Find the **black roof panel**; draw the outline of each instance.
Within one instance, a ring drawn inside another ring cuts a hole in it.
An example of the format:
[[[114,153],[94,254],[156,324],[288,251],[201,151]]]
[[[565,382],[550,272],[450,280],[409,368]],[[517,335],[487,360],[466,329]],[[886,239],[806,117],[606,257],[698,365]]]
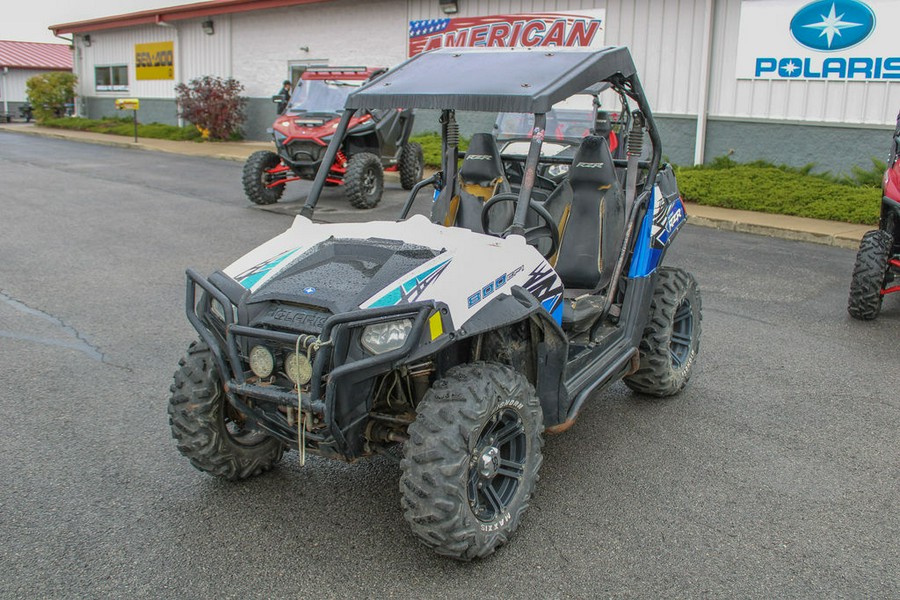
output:
[[[552,105],[618,73],[625,77],[633,76],[635,69],[630,53],[626,47],[607,47],[599,50],[577,49],[559,49],[550,47],[538,49],[526,48],[446,48],[417,55],[350,94],[345,107],[360,109],[423,108],[500,112],[543,113],[549,111]]]

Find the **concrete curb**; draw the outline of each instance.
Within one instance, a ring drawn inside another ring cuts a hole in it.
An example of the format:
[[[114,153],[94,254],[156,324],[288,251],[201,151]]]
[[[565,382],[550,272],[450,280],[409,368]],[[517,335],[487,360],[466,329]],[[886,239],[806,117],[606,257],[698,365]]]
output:
[[[843,248],[856,249],[863,235],[875,227],[829,221],[703,206],[690,203],[686,207],[689,223],[697,226],[777,238],[815,243]],[[166,140],[144,140],[137,142],[108,139],[108,134],[63,130],[51,130],[32,125],[16,124],[0,124],[0,130],[42,137],[70,140],[128,149],[135,149],[242,162],[253,152],[271,148],[270,144],[261,142],[182,142]]]
[[[189,156],[194,156],[242,162],[255,151],[270,148],[270,144],[261,142],[193,142],[139,138],[138,142],[126,141],[118,136],[90,132],[61,130],[51,130],[34,126],[0,124],[0,130],[48,138],[61,139],[114,147],[159,152]]]
[[[689,203],[686,207],[688,223],[699,226],[790,240],[801,241],[850,249],[857,249],[864,234],[874,226],[861,225],[796,217],[710,207]]]

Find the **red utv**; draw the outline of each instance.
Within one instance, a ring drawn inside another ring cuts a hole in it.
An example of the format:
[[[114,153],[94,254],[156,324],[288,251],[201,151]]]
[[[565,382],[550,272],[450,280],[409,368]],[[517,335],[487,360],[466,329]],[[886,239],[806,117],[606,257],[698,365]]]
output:
[[[384,73],[387,69],[358,67],[327,67],[310,69],[303,73],[283,114],[277,118],[271,129],[278,152],[259,151],[250,156],[244,166],[242,180],[245,193],[252,202],[262,205],[276,203],[282,196],[286,182],[314,179],[328,145],[340,119],[347,96],[367,81]],[[327,174],[326,184],[343,185],[346,197],[355,208],[374,208],[383,196],[383,171],[399,171],[402,188],[409,191],[422,177],[424,160],[421,145],[408,141],[414,119],[412,111],[408,110],[375,110],[357,113],[351,121],[340,150]]]
[[[884,295],[900,291],[900,201],[900,114],[896,125],[894,130],[888,164],[883,180],[883,194],[879,229],[867,232],[861,241],[852,277],[848,305],[848,311],[852,317],[863,320],[870,320],[876,318],[880,311]]]

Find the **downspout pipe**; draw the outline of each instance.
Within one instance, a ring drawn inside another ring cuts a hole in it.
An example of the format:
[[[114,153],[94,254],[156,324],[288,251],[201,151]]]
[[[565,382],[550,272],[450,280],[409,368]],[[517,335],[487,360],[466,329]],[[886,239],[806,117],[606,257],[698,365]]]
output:
[[[156,20],[156,24],[161,27],[169,28],[174,30],[174,42],[175,62],[174,66],[176,75],[175,80],[175,87],[179,84],[184,83],[183,78],[183,60],[182,56],[183,52],[181,41],[181,37],[180,28],[173,24],[165,21],[158,15]],[[184,127],[184,120],[179,111],[177,114],[177,123],[179,127]],[[176,98],[176,108],[177,106],[177,96]]]
[[[75,34],[73,33],[71,39],[59,34],[55,30],[51,29],[53,36],[66,42],[70,45],[72,53],[73,74],[77,77],[76,90],[76,100],[73,100],[74,104],[73,111],[74,116],[82,116],[82,112],[78,106],[84,102],[81,92],[82,82],[81,72],[83,71],[82,65],[78,65],[78,52],[75,45]]]
[[[2,75],[2,88],[3,108],[3,112],[5,116],[9,114],[8,104],[8,100],[7,79],[9,70],[8,66],[3,66],[0,75]]]
[[[710,88],[711,57],[714,20],[715,0],[705,0],[703,49],[701,55],[701,65],[699,77],[699,93],[698,112],[695,139],[694,165],[699,165],[704,163],[708,115],[708,104]]]

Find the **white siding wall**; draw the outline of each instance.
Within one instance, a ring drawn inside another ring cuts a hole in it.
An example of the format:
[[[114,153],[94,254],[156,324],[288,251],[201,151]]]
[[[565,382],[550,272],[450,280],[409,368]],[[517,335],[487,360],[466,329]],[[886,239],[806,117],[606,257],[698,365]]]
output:
[[[292,61],[310,62],[335,66],[391,66],[406,59],[408,23],[406,3],[398,0],[339,0],[335,2],[297,6],[291,8],[233,15],[233,61],[234,77],[245,85],[247,95],[253,97],[267,97],[277,92],[281,83],[289,74],[288,63]],[[308,46],[309,52],[299,49]]]
[[[175,98],[174,86],[180,82],[188,82],[193,78],[205,75],[228,76],[228,70],[231,44],[229,23],[232,17],[222,16],[215,19],[215,34],[210,36],[204,33],[201,26],[202,19],[176,22],[173,26],[150,25],[90,33],[91,44],[88,48],[78,39],[76,57],[76,70],[79,75],[79,95],[105,97]],[[139,43],[174,41],[175,80],[137,80],[134,61],[134,46]],[[94,66],[128,65],[129,91],[96,91]]]
[[[713,44],[712,81],[710,89],[710,114],[713,116],[859,124],[890,125],[894,123],[900,103],[900,82],[782,81],[777,80],[767,81],[737,80],[735,76],[741,0],[717,0]]]
[[[0,109],[4,100],[8,102],[25,102],[27,98],[26,85],[26,81],[31,77],[48,71],[24,69],[10,69],[6,74],[0,73],[0,97]]]
[[[476,2],[459,0],[460,12],[457,16],[470,16],[530,12],[568,11],[597,8],[606,9],[605,44],[610,45],[625,45],[630,47],[643,84],[656,114],[696,114],[699,97],[699,56],[702,50],[704,6],[703,0],[614,0],[602,1],[580,0],[490,0]],[[436,0],[410,0],[409,20],[443,18]]]
[[[247,97],[269,97],[288,74],[290,61],[338,65],[395,65],[406,58],[409,20],[443,17],[436,0],[339,0],[331,2],[215,17],[215,36],[204,35],[200,26],[201,19],[176,23],[173,27],[146,26],[91,33],[92,45],[76,54],[76,70],[80,71],[81,95],[173,98],[175,83],[205,74],[235,77],[244,84]],[[600,8],[606,9],[605,43],[630,47],[655,112],[660,115],[697,115],[703,84],[700,79],[705,0],[459,0],[460,16]],[[715,11],[709,107],[711,117],[723,117],[882,125],[892,124],[900,102],[900,82],[776,81],[737,81],[735,71],[741,0],[715,0]],[[135,81],[133,53],[136,42],[175,41],[176,81]],[[93,65],[128,64],[130,85],[129,92],[95,92]]]

